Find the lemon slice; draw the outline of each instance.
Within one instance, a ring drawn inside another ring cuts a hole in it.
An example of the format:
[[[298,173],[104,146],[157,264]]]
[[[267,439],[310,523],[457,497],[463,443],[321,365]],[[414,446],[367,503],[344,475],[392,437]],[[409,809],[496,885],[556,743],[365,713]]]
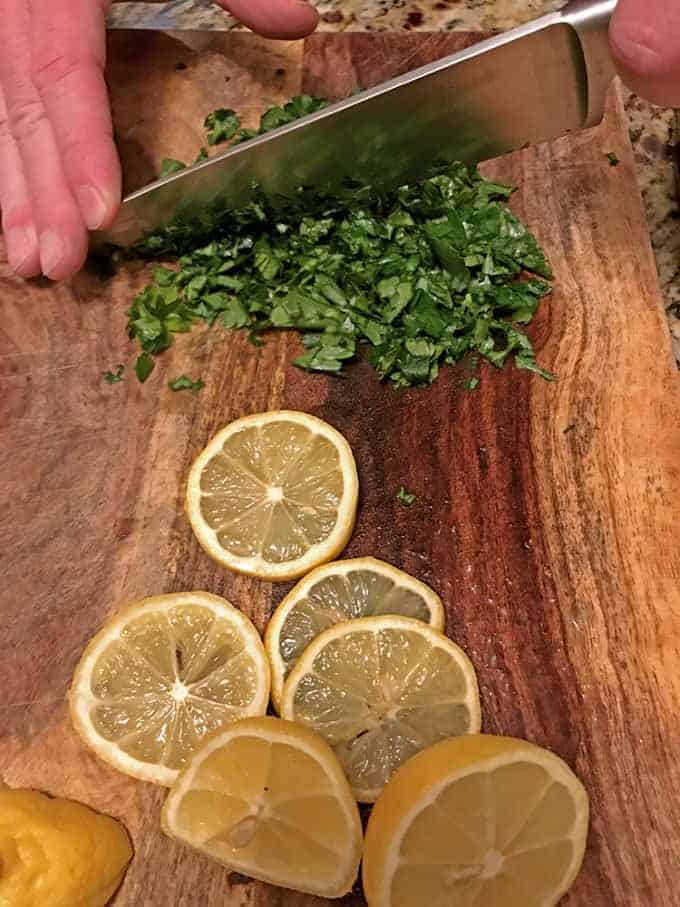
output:
[[[196,459],[189,474],[186,504],[188,517],[200,544],[213,559],[228,569],[269,580],[283,580],[299,577],[317,565],[333,558],[344,548],[352,532],[357,507],[358,483],[355,461],[347,441],[333,428],[319,419],[300,412],[280,411],[245,417],[232,423],[218,433]]]
[[[75,727],[88,745],[102,758],[128,775],[168,786],[207,733],[243,717],[264,714],[268,704],[270,676],[267,658],[259,634],[248,618],[222,598],[203,592],[187,592],[144,599],[125,609],[104,625],[88,644],[76,670],[69,696],[71,717]]]
[[[324,741],[308,729],[273,717],[238,721],[209,739],[191,760],[170,791],[163,810],[162,825],[165,832],[240,873],[272,884],[328,898],[340,897],[351,889],[357,875],[362,846],[362,830],[357,806],[337,759]]]
[[[13,789],[0,785],[0,906],[9,907],[105,907],[119,886],[132,854],[129,836],[121,824],[111,817],[97,813],[88,807],[75,801],[51,798],[35,790]]]
[[[586,790],[567,765],[554,754],[532,744],[511,738],[476,735],[443,741],[413,758],[394,775],[376,804],[369,821],[364,849],[363,882],[367,900],[371,907],[420,907],[424,904],[452,907],[553,907],[573,883],[581,865],[587,836],[589,808]]]
[[[439,630],[443,630],[445,617],[441,600],[429,587],[395,567],[377,559],[366,557],[335,562],[319,567],[303,578],[280,604],[269,622],[265,638],[265,645],[272,669],[272,698],[278,711],[284,682],[303,651],[316,636],[335,624],[362,617],[395,614],[424,621]]]
[[[321,633],[303,653],[284,684],[280,714],[285,718],[303,723],[320,733],[334,749],[358,800],[373,803],[392,774],[409,757],[445,737],[478,732],[481,723],[479,697],[474,668],[465,653],[447,637],[417,619],[389,616],[362,618],[337,625]]]

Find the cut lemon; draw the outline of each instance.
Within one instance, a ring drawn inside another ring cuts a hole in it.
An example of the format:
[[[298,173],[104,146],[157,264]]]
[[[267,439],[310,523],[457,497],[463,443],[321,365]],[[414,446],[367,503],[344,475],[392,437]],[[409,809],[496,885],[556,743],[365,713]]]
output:
[[[337,759],[324,741],[307,728],[274,718],[241,720],[210,738],[191,760],[170,791],[163,810],[162,823],[165,832],[240,873],[275,885],[329,898],[340,897],[350,890],[356,878],[362,849],[362,830],[357,806]]]
[[[439,630],[443,630],[445,616],[441,600],[429,587],[393,566],[377,559],[366,557],[335,562],[319,567],[303,578],[280,604],[269,622],[265,638],[265,645],[272,669],[272,698],[278,711],[285,679],[309,643],[322,632],[338,623],[362,617],[395,614],[424,621]]]
[[[587,835],[589,808],[586,790],[567,765],[554,754],[532,744],[511,738],[476,735],[443,741],[407,762],[386,786],[369,819],[364,851],[363,884],[369,907],[436,907],[553,907],[574,881],[582,861]]]
[[[247,617],[222,598],[203,592],[187,592],[144,599],[121,611],[101,629],[89,643],[77,667],[69,696],[72,722],[85,741],[102,759],[131,776],[168,786],[207,733],[243,717],[264,714],[268,704],[270,681],[269,665],[258,632]]]
[[[105,907],[119,886],[132,854],[129,836],[121,824],[111,817],[97,813],[88,807],[75,801],[51,798],[35,790],[10,789],[3,786],[0,795],[0,907]]]
[[[282,695],[281,712],[284,718],[301,722],[314,729],[327,740],[337,755],[358,800],[372,803],[396,769],[409,757],[443,738],[478,731],[481,723],[479,698],[475,672],[466,654],[444,635],[417,619],[389,616],[363,618],[337,625],[321,633],[302,654],[286,681]]]
[[[299,577],[314,567],[335,557],[345,546],[353,529],[357,505],[358,483],[355,461],[347,441],[333,428],[319,419],[300,412],[280,411],[245,417],[232,423],[218,433],[196,459],[189,474],[186,505],[190,523],[201,545],[212,558],[228,569],[269,580],[285,580]]]

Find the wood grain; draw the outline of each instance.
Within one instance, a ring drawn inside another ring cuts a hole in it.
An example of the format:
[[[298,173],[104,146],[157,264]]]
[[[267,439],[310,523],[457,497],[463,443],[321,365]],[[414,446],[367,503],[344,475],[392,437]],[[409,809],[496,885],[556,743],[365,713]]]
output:
[[[281,334],[256,351],[243,335],[205,332],[182,338],[143,388],[132,378],[112,387],[101,382],[101,371],[134,357],[124,334],[125,311],[149,270],[130,265],[108,280],[89,272],[60,287],[14,279],[0,254],[0,365],[4,502],[0,517],[0,661],[3,679],[0,773],[12,785],[30,785],[77,799],[122,818],[134,838],[136,856],[116,900],[117,907],[311,907],[321,901],[237,878],[164,838],[157,825],[163,792],[118,774],[86,752],[67,722],[64,695],[82,646],[102,621],[125,601],[164,591],[201,588],[225,595],[251,615],[260,629],[285,590],[224,573],[203,555],[182,513],[183,486],[191,459],[219,427],[237,416],[277,406],[303,409],[330,421],[346,434],[357,455],[363,491],[357,529],[347,554],[375,554],[432,583],[446,602],[449,634],[466,648],[480,673],[485,730],[527,737],[560,753],[583,778],[592,798],[592,829],[584,868],[565,904],[571,907],[673,907],[677,904],[675,863],[680,847],[680,731],[680,558],[676,536],[680,513],[680,398],[619,95],[614,93],[602,127],[490,163],[484,171],[520,185],[512,204],[545,244],[556,272],[555,289],[531,329],[541,363],[560,376],[552,385],[521,371],[483,369],[478,391],[465,393],[466,367],[445,372],[430,390],[396,393],[358,363],[343,382],[306,375],[289,365],[298,340]],[[215,106],[247,107],[250,114],[300,88],[337,96],[453,50],[473,38],[459,35],[318,35],[302,45],[273,45],[245,35],[214,36],[191,46],[161,35],[114,34],[109,73],[117,130],[131,186],[156,172],[161,156],[191,157],[199,148],[201,119]],[[182,372],[202,376],[207,387],[198,395],[170,393],[166,379]],[[419,495],[410,510],[394,500],[400,484]],[[610,168],[605,155],[613,149],[623,162]],[[340,903],[363,904],[358,892]]]

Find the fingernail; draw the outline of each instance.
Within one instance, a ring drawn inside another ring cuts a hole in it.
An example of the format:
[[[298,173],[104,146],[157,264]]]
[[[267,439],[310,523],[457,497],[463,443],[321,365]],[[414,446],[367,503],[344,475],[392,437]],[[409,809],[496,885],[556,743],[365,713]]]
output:
[[[52,273],[57,268],[64,258],[66,249],[62,240],[56,232],[50,230],[43,232],[40,236],[40,255],[41,269],[44,275],[50,277]]]
[[[22,267],[32,258],[35,252],[37,244],[37,235],[34,227],[16,227],[9,230],[5,236],[5,241],[9,263],[14,271],[21,271]]]
[[[104,222],[108,213],[105,201],[101,193],[94,186],[82,186],[77,189],[77,196],[81,213],[86,224],[90,230],[95,230],[100,228]]]

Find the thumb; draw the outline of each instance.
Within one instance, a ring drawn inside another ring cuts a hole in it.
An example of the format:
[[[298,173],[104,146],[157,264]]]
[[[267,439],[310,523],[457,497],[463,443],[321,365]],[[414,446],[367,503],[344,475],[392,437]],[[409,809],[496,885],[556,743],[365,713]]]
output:
[[[242,23],[262,36],[271,38],[292,39],[304,37],[314,31],[318,22],[318,14],[312,6],[303,0],[217,0],[218,4],[230,12]]]
[[[661,106],[680,106],[680,4],[675,0],[619,0],[610,28],[610,39],[613,58],[622,78],[636,93]]]

